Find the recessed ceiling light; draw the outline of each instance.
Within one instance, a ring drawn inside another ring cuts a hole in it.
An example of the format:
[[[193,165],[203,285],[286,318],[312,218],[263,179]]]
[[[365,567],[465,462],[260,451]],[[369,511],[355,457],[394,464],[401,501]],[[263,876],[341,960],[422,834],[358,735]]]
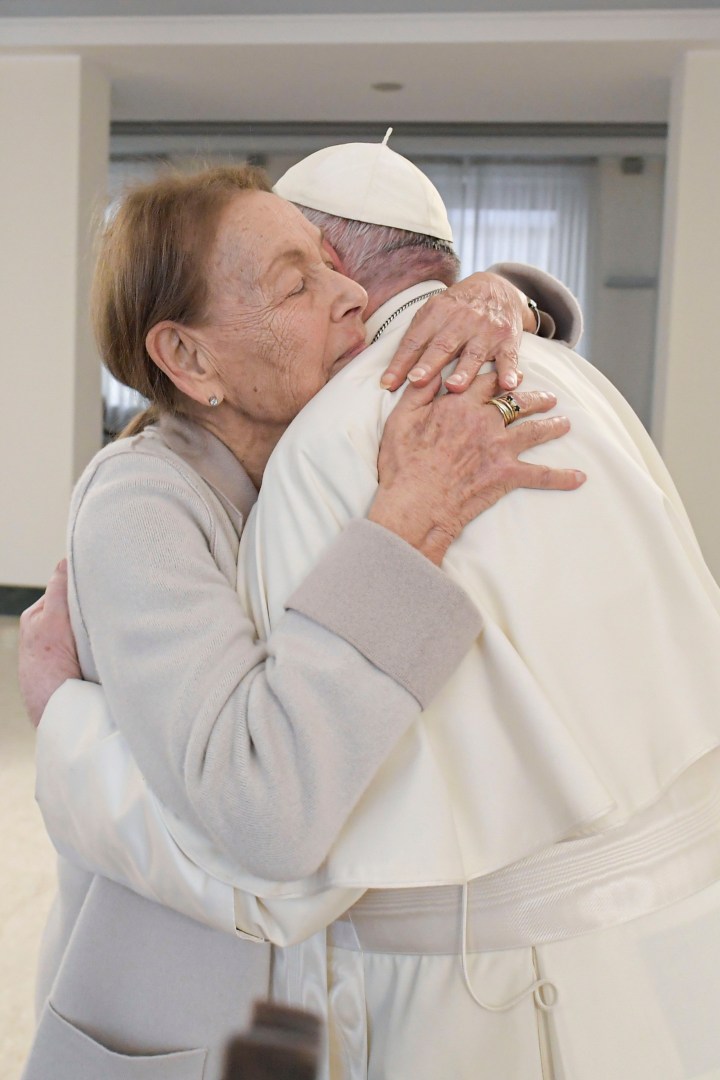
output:
[[[379,82],[372,85],[372,89],[382,92],[394,92],[402,90],[404,88],[404,84],[397,82],[387,81],[389,82]]]

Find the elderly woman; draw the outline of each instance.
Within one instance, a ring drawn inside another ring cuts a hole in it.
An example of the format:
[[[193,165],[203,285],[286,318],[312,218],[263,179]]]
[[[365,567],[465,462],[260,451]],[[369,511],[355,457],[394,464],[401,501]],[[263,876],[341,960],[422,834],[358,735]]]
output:
[[[410,388],[387,425],[378,494],[366,520],[352,522],[287,604],[286,617],[262,645],[235,593],[239,537],[269,455],[296,412],[364,346],[362,288],[333,270],[318,230],[270,191],[257,170],[224,170],[162,179],[128,196],[104,236],[95,289],[96,328],[105,361],[116,376],[151,399],[154,408],[132,435],[101,452],[85,472],[73,497],[69,535],[70,603],[82,674],[102,684],[143,772],[169,812],[203,830],[220,850],[262,878],[288,880],[314,873],[382,762],[461,659],[479,630],[479,615],[464,593],[437,569],[449,544],[472,518],[516,486],[576,487],[580,480],[573,470],[551,470],[540,477],[516,458],[520,450],[565,432],[564,420],[538,421],[530,434],[506,430],[483,381],[462,395],[433,400],[431,390]],[[49,995],[25,1075],[27,1080],[153,1077],[218,1080],[226,1040],[245,1025],[251,1000],[268,993],[270,946],[229,938],[62,862],[59,899],[46,936],[41,996]],[[516,394],[525,415],[549,408],[548,397]]]

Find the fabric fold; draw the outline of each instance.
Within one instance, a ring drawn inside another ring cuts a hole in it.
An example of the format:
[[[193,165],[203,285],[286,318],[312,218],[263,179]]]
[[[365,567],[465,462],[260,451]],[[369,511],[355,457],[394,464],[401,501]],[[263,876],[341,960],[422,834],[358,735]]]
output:
[[[386,762],[347,823],[321,871],[312,881],[286,887],[311,891],[332,886],[386,888],[459,882],[490,872],[562,840],[611,828],[657,800],[686,768],[720,744],[719,694],[720,604],[673,484],[641,424],[611,385],[587,363],[564,347],[526,336],[522,350],[523,390],[553,390],[573,426],[569,436],[525,453],[526,460],[583,469],[590,479],[575,493],[514,492],[468,526],[449,552],[443,568],[465,589],[483,616],[483,631],[457,671]],[[242,536],[238,586],[262,633],[269,633],[282,617],[288,595],[347,521],[364,512],[375,491],[377,448],[385,419],[398,399],[377,388],[378,377],[404,326],[399,327],[337,376],[289,428],[269,462],[260,496]],[[671,687],[655,673],[672,668]]]

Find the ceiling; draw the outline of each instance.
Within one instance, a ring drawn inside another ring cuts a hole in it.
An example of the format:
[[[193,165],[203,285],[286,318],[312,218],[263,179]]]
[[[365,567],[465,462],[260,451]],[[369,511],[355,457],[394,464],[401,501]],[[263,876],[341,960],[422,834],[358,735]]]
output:
[[[290,121],[484,123],[666,123],[672,74],[687,49],[720,49],[720,1],[683,5],[635,0],[632,11],[620,0],[602,4],[554,0],[549,11],[541,0],[454,0],[451,13],[437,0],[346,0],[339,15],[337,0],[210,0],[202,4],[194,0],[0,0],[0,55],[73,53],[85,56],[107,72],[112,82],[112,112],[114,121]],[[399,92],[381,92],[373,83],[401,83]]]
[[[459,12],[477,13],[490,12],[626,10],[631,6],[636,10],[717,9],[720,5],[720,0],[633,0],[631,5],[625,0],[450,0],[328,0],[0,0],[0,16],[35,17],[154,16],[172,16],[234,14],[257,15],[290,14],[336,14]]]

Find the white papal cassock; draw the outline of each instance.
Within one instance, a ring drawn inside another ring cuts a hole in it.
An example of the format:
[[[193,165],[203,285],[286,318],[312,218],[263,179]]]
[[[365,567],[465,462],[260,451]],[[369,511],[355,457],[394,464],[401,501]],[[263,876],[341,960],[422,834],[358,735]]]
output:
[[[653,803],[689,765],[720,743],[720,594],[704,563],[676,491],[645,430],[620,395],[595,369],[562,345],[525,335],[522,352],[523,388],[553,391],[573,427],[567,438],[530,450],[525,459],[586,470],[588,481],[577,493],[514,492],[469,525],[447,554],[443,568],[463,586],[484,616],[484,631],[449,683],[388,761],[341,836],[322,871],[322,884],[375,887],[439,884],[473,879],[568,837],[606,830]],[[259,628],[267,635],[284,614],[284,603],[349,519],[365,515],[376,491],[378,446],[384,423],[399,398],[380,389],[377,381],[415,311],[411,306],[394,319],[376,342],[308,404],[283,437],[267,465],[260,494],[242,536],[238,584]],[[397,308],[439,285],[433,281],[409,289],[381,308],[367,324],[371,337]]]
[[[228,866],[210,846],[150,799],[148,815],[163,816],[180,848],[172,872],[190,882],[192,861],[218,881],[186,886],[193,915],[207,896],[208,922],[221,926],[227,916],[227,882],[235,887],[236,924],[247,933],[292,943],[360,901],[329,929],[276,954],[276,993],[327,1013],[330,1029],[329,1075],[342,1079],[464,1080],[476,1077],[572,1080],[717,1080],[720,1076],[720,1037],[701,1003],[720,997],[720,764],[720,602],[677,493],[648,435],[625,401],[599,373],[565,346],[526,336],[521,351],[523,390],[550,389],[573,424],[569,436],[528,452],[527,459],[586,471],[589,481],[575,493],[516,491],[472,523],[449,551],[443,567],[464,586],[484,616],[483,632],[448,685],[387,761],[315,877],[294,883],[265,882]],[[372,316],[367,329],[377,342],[333,379],[291,425],[268,462],[260,495],[242,535],[238,582],[242,597],[265,636],[283,616],[283,603],[347,522],[365,514],[376,490],[378,445],[385,421],[399,398],[379,389],[379,378],[423,296],[440,284],[428,281],[397,296]]]
[[[314,969],[317,989],[327,980],[333,1076],[355,1077],[382,1077],[567,1076],[568,1080],[720,1076],[720,1045],[693,1003],[710,989],[697,984],[702,921],[720,949],[717,882],[720,877],[720,808],[718,797],[720,726],[720,603],[677,493],[650,439],[624,400],[595,369],[562,345],[526,336],[521,355],[525,390],[551,389],[573,426],[568,437],[528,452],[527,459],[586,470],[588,483],[576,493],[515,492],[469,525],[445,558],[444,568],[462,584],[484,615],[484,631],[443,691],[386,763],[314,879],[284,887],[285,895],[335,895],[337,890],[374,889],[330,930],[327,968],[322,934],[278,956],[275,975],[278,994],[321,1007],[306,978]],[[367,333],[377,341],[304,409],[271,456],[257,503],[242,536],[238,584],[259,629],[267,635],[283,616],[284,602],[349,519],[365,515],[376,491],[379,436],[397,398],[379,389],[378,380],[409,322],[416,300],[439,285],[428,281],[395,297],[371,318]],[[247,879],[247,890],[277,897],[284,889]],[[436,887],[468,882],[470,916],[462,916],[463,892]],[[678,1018],[689,1010],[696,1019],[678,1035]],[[712,1065],[698,1074],[692,1061]]]

